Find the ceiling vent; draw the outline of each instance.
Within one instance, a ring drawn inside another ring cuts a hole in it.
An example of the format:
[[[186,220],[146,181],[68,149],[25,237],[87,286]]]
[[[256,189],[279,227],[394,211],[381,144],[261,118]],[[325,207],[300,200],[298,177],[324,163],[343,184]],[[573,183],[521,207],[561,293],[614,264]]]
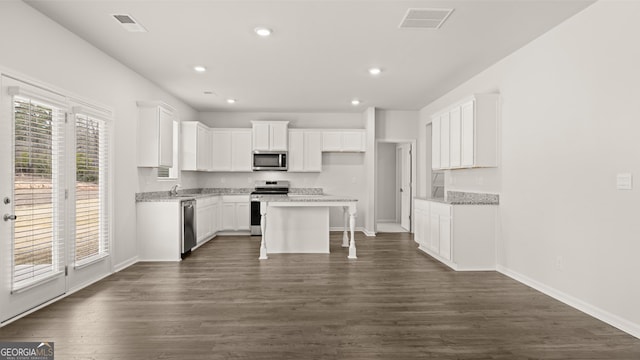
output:
[[[442,9],[420,8],[409,8],[398,28],[419,29],[439,29],[453,11],[455,9]]]
[[[112,14],[113,17],[122,25],[124,29],[130,32],[147,32],[147,30],[134,19],[129,15],[125,14]]]

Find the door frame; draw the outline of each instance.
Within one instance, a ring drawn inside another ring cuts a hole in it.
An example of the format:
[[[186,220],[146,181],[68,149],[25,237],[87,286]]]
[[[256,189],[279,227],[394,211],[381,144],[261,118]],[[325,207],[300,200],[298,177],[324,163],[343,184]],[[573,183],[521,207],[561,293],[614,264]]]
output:
[[[377,179],[378,172],[382,170],[377,166],[378,158],[378,145],[381,143],[392,143],[397,145],[404,144],[410,144],[411,160],[411,193],[409,210],[410,212],[410,227],[409,232],[413,234],[415,223],[413,216],[414,198],[417,193],[417,180],[417,140],[413,139],[376,139],[376,157],[375,161],[376,167],[376,174],[375,178]],[[375,203],[378,203],[377,184],[375,187]],[[374,231],[377,232],[377,219],[374,215]],[[396,167],[396,176],[398,171]]]

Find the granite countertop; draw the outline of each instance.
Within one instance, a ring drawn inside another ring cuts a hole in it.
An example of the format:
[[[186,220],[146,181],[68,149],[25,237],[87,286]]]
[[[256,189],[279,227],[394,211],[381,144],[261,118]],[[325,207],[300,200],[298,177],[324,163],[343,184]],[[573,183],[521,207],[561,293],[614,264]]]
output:
[[[499,205],[499,195],[490,193],[479,193],[455,191],[447,191],[447,195],[446,200],[443,198],[437,198],[417,197],[414,199],[423,200],[437,202],[453,205]]]
[[[287,196],[279,195],[258,195],[256,198],[261,201],[274,202],[341,202],[355,202],[358,200],[354,198],[346,196],[340,196],[321,194],[291,194]]]
[[[169,191],[148,192],[136,193],[136,202],[168,202],[202,198],[211,196],[232,195],[250,195],[254,190],[254,188],[199,188],[195,189],[187,189],[179,191],[177,196],[170,195]],[[295,197],[302,196],[302,197],[323,195],[322,188],[290,188],[290,194]]]
[[[200,189],[188,189],[179,191],[177,196],[170,195],[169,191],[136,193],[136,202],[152,202],[173,201],[177,201],[202,198],[211,196],[230,195],[248,195],[255,189],[251,188],[202,188]]]

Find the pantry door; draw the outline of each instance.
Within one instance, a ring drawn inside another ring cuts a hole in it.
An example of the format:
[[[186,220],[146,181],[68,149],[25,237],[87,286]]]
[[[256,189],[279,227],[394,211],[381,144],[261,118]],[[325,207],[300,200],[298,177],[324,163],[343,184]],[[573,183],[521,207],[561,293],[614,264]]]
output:
[[[68,209],[66,187],[67,160],[65,139],[67,110],[64,96],[3,76],[0,80],[0,225],[0,322],[6,321],[65,293],[66,285],[65,269],[68,233]]]

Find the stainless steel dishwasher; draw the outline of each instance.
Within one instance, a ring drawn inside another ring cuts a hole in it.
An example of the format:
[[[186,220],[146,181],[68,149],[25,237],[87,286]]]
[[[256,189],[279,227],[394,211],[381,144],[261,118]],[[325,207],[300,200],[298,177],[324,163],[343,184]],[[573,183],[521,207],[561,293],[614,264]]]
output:
[[[195,209],[196,201],[192,199],[181,201],[182,225],[182,242],[181,254],[183,259],[187,255],[196,244]]]

